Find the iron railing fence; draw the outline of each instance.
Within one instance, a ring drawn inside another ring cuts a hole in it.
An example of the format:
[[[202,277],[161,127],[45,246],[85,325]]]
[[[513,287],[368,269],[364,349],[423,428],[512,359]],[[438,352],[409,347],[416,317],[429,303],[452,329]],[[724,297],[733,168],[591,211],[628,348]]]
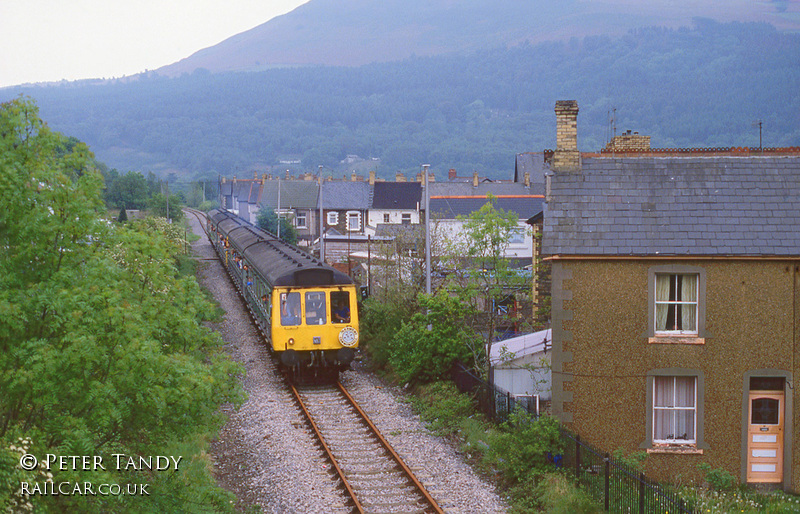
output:
[[[551,456],[555,467],[562,468],[569,473],[583,490],[603,505],[606,511],[622,513],[636,513],[689,514],[694,512],[693,507],[677,494],[676,490],[670,486],[648,479],[643,473],[613,458],[608,454],[581,440],[580,436],[561,426],[560,431],[564,450],[563,454]],[[452,370],[452,378],[459,390],[473,394],[481,412],[498,425],[508,420],[508,416],[516,409],[522,409],[537,418],[538,414],[529,403],[517,401],[512,394],[485,381],[458,362]]]

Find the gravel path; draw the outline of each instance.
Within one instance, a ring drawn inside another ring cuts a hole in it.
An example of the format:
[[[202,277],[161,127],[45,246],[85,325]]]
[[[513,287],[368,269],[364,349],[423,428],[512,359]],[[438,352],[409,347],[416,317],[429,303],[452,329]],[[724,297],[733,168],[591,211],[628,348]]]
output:
[[[328,466],[276,371],[265,346],[252,324],[242,301],[215,256],[196,219],[190,216],[194,232],[202,237],[191,246],[201,261],[198,280],[211,291],[226,315],[223,322],[211,325],[224,338],[226,351],[246,369],[242,382],[249,399],[237,410],[227,407],[228,420],[211,446],[217,481],[237,496],[239,509],[275,513],[324,513],[351,512],[328,471]],[[403,393],[400,389],[388,386],[372,374],[359,369],[356,363],[356,369],[343,374],[342,382],[445,510],[450,513],[506,512],[508,506],[495,494],[493,486],[479,478],[450,444],[428,432],[406,403],[399,400]]]

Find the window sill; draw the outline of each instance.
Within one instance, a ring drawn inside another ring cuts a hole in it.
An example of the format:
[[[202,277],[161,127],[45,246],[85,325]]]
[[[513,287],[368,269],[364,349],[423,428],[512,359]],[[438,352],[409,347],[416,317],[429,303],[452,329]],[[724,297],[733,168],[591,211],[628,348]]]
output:
[[[672,454],[695,455],[703,455],[703,450],[698,448],[694,445],[655,445],[645,451],[649,454]]]
[[[705,338],[695,336],[673,335],[656,335],[658,336],[648,338],[648,344],[677,344],[700,345],[705,345]]]

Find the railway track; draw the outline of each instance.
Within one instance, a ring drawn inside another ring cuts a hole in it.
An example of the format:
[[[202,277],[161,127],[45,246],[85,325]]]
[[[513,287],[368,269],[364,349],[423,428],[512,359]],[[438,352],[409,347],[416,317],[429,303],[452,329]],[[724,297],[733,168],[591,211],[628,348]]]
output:
[[[355,512],[364,513],[442,513],[443,511],[416,477],[342,385],[338,383],[334,385],[316,386],[299,386],[289,385],[296,400],[332,465],[332,469],[350,498]]]
[[[184,206],[183,210],[191,214],[197,218],[200,223],[200,226],[204,233],[208,236],[207,224],[206,223],[207,218],[204,212],[193,208],[185,207]]]
[[[295,386],[288,384],[297,405],[307,422],[331,466],[331,471],[348,498],[354,513],[440,513],[444,512],[417,478],[343,386],[339,382],[335,384]],[[205,213],[191,208],[183,209],[197,218],[203,230],[207,234]],[[250,320],[261,331],[250,311]]]

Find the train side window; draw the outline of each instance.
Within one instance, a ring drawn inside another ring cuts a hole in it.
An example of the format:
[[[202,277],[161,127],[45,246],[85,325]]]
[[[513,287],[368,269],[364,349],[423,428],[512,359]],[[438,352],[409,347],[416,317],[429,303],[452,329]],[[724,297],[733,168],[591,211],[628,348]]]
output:
[[[280,293],[280,310],[281,324],[284,326],[294,326],[299,325],[301,320],[300,307],[300,293],[293,292],[295,293]]]
[[[348,291],[331,292],[331,317],[333,323],[350,323],[350,295]]]
[[[326,323],[326,300],[324,292],[316,291],[318,292],[305,292],[305,323],[308,325],[321,325]]]

